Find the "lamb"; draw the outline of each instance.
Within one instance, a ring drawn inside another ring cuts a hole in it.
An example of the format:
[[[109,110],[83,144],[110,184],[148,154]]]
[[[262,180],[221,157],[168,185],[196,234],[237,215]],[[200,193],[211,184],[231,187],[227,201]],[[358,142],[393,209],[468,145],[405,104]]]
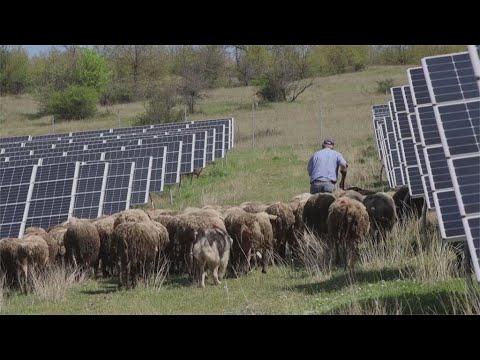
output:
[[[397,220],[396,207],[393,198],[387,193],[380,192],[366,196],[363,202],[369,215],[370,221],[370,232],[372,233],[374,241],[377,242],[384,239],[387,232],[391,231]]]
[[[212,229],[202,229],[198,234],[193,249],[193,256],[196,262],[198,278],[201,287],[205,288],[205,280],[207,269],[211,271],[215,284],[219,284],[225,273],[228,263],[230,255],[230,250],[233,243],[233,240],[226,231],[218,228]]]
[[[305,226],[309,228],[317,237],[321,237],[328,234],[327,217],[328,219],[329,209],[330,205],[335,201],[335,197],[331,194],[327,193],[318,193],[313,195],[309,199],[305,204],[303,212],[303,219]]]
[[[328,218],[327,220],[330,243],[328,250],[335,260],[335,250],[337,246],[340,250],[339,254],[345,269],[353,271],[358,243],[364,239],[368,232],[370,224],[368,212],[363,204],[357,200],[346,197],[341,197],[330,205]]]

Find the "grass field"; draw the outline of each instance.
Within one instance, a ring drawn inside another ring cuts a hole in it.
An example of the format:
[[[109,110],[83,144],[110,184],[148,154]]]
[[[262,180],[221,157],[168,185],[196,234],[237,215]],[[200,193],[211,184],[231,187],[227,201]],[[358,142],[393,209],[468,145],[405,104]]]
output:
[[[108,280],[89,280],[77,282],[51,279],[39,284],[34,292],[27,296],[0,289],[0,313],[5,314],[412,314],[479,314],[480,304],[465,295],[465,281],[456,271],[455,258],[449,246],[442,243],[435,228],[429,232],[427,243],[421,239],[419,225],[412,220],[402,226],[396,226],[387,242],[387,248],[381,251],[368,243],[362,247],[356,281],[351,281],[342,270],[319,266],[317,249],[305,249],[303,267],[282,266],[273,268],[266,275],[257,270],[239,278],[226,278],[220,286],[207,285],[205,290],[192,287],[185,277],[168,278],[159,286],[148,286],[129,291],[117,291],[115,283]],[[392,66],[388,67],[372,67],[362,72],[321,78],[294,103],[278,103],[258,106],[255,111],[255,147],[251,140],[253,88],[244,87],[213,90],[199,105],[199,112],[188,120],[222,117],[235,117],[235,146],[225,159],[204,169],[200,177],[171,188],[172,204],[169,191],[154,196],[155,207],[182,209],[189,206],[239,204],[244,201],[287,201],[297,194],[309,191],[309,181],[306,169],[308,158],[319,146],[323,137],[333,137],[337,142],[336,148],[350,163],[346,186],[357,186],[378,190],[386,189],[385,177],[379,182],[380,164],[373,135],[370,105],[385,103],[388,97],[376,93],[376,81],[391,77],[397,86],[407,83],[406,67]],[[32,135],[52,132],[51,118],[37,118],[35,101],[28,97],[1,97],[0,136]],[[101,108],[97,117],[86,121],[55,123],[55,132],[62,132],[115,127],[131,125],[136,116],[144,110],[142,102]]]

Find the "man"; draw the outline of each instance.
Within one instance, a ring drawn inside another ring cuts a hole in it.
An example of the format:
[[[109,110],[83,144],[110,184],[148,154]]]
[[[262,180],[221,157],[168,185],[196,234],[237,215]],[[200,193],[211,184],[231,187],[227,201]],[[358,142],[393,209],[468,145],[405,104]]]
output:
[[[310,185],[311,183],[310,192],[312,194],[323,192],[332,193],[335,189],[335,185],[337,181],[338,168],[340,167],[340,171],[342,175],[342,178],[339,185],[341,189],[344,189],[344,182],[346,177],[348,164],[341,154],[338,152],[333,150],[335,144],[334,140],[328,138],[323,141],[322,147],[323,149],[318,151],[313,154],[309,161],[307,168],[310,179]]]

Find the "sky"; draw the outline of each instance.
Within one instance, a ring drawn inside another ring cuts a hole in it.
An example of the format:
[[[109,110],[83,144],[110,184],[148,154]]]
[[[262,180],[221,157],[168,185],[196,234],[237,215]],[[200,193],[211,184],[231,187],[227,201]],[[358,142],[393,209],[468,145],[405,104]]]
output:
[[[49,50],[52,46],[59,46],[57,45],[22,45],[26,50],[30,56],[39,55],[40,53],[40,52]]]

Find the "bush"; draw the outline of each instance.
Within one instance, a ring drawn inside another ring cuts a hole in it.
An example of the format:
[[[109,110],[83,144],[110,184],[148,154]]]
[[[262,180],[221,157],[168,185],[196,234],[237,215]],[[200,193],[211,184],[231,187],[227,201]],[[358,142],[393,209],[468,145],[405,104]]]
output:
[[[387,78],[387,79],[376,81],[377,85],[377,93],[385,94],[390,92],[390,88],[394,86],[394,80],[390,78]]]
[[[284,88],[282,85],[281,81],[272,74],[267,74],[264,78],[255,82],[257,84],[259,84],[259,89],[257,93],[261,100],[269,102],[280,102],[286,100]]]
[[[98,94],[95,89],[83,86],[74,86],[69,87],[62,91],[57,91],[52,93],[46,105],[44,112],[54,115],[58,119],[81,119],[91,117],[96,113],[96,105],[98,101]]]
[[[139,116],[136,122],[139,125],[144,125],[168,122],[175,122],[183,119],[182,112],[181,110],[176,110],[175,107],[177,106],[178,102],[177,88],[175,84],[167,84],[164,88],[156,90],[151,96],[147,104],[145,113]]]

